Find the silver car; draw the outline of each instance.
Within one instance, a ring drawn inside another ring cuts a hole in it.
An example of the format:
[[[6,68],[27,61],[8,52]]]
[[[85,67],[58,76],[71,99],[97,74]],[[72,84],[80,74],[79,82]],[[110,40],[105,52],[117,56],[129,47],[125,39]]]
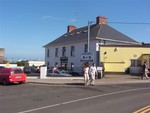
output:
[[[58,75],[58,77],[67,76],[73,76],[66,71],[64,70],[59,71],[61,70],[50,70],[52,69],[48,70],[47,75],[48,76],[53,76],[57,77]]]

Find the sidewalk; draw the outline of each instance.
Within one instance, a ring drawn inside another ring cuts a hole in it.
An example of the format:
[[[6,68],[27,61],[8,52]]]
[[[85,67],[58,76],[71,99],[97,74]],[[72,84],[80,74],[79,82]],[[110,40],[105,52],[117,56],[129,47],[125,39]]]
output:
[[[124,74],[120,75],[122,74],[119,75],[105,75],[105,77],[101,79],[96,79],[95,81],[95,85],[99,85],[114,84],[122,84],[137,83],[150,83],[150,79],[147,80],[145,77],[144,80],[141,80],[139,76],[135,76]],[[79,84],[83,85],[84,84],[84,80],[83,77],[49,77],[42,79],[41,79],[38,77],[27,77],[27,82],[30,83],[44,84],[59,85],[74,85]]]

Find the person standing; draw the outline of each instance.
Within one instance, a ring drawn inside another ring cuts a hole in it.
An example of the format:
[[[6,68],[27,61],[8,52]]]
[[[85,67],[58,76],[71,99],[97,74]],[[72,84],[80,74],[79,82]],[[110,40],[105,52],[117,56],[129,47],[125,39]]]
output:
[[[98,75],[96,65],[94,62],[90,68],[91,78],[91,85],[94,86],[95,84],[95,76]]]
[[[143,65],[143,69],[144,73],[142,76],[142,80],[143,79],[143,75],[145,75],[147,79],[149,79],[148,74],[148,68],[146,60]]]
[[[89,68],[88,63],[85,63],[84,66],[83,70],[84,72],[84,85],[87,86],[88,86],[89,78]]]

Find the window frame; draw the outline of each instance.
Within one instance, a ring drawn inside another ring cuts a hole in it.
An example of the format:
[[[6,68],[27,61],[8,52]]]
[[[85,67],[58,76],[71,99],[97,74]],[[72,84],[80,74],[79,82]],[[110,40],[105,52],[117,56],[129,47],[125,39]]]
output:
[[[47,49],[47,57],[50,57],[50,49]]]
[[[66,55],[66,47],[62,47],[62,57],[65,57]]]
[[[55,48],[55,57],[59,57],[58,56],[59,49],[57,48]]]
[[[131,59],[130,61],[131,65],[129,66],[134,67],[141,67],[142,60],[135,59]]]
[[[70,56],[75,57],[75,46],[71,46]]]
[[[88,52],[88,45],[86,44],[84,44],[84,52]]]

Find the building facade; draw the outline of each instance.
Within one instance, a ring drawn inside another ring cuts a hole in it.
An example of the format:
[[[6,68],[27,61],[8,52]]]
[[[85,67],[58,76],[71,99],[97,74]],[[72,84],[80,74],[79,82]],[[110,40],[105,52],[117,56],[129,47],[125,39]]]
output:
[[[5,57],[5,49],[4,48],[0,48],[0,63],[2,63],[4,61]]]
[[[41,66],[45,65],[45,62],[43,61],[25,61],[25,66]]]
[[[141,68],[145,61],[147,61],[148,67],[150,67],[150,45],[104,45],[100,47],[100,61],[104,63],[105,71],[106,72],[124,72],[129,71],[129,72],[134,74],[138,74],[142,71]]]
[[[78,72],[82,72],[82,69],[83,63],[87,62],[91,63],[95,62],[98,66],[101,61],[101,55],[99,54],[101,50],[101,48],[100,50],[101,45],[140,45],[140,43],[125,35],[111,27],[107,24],[107,18],[105,17],[99,16],[97,17],[96,18],[96,24],[89,25],[84,27],[78,28],[72,25],[69,25],[67,28],[67,33],[64,34],[53,41],[44,46],[45,50],[45,62],[48,67],[53,67],[55,66],[60,67],[64,67],[73,71]],[[89,52],[88,51],[88,41],[89,43]],[[88,40],[88,34],[90,34],[89,38],[89,42]],[[90,56],[86,55],[90,53]],[[85,53],[85,56],[82,55],[84,55]]]

